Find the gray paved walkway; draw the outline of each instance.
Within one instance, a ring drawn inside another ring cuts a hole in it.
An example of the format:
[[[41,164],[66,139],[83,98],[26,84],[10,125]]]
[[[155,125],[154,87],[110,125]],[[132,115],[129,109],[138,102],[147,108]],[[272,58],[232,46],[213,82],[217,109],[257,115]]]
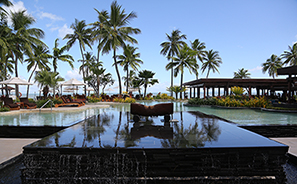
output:
[[[4,138],[0,138],[0,164],[2,164],[15,157],[19,155],[23,152],[23,147],[40,139],[30,139]],[[5,166],[6,165],[0,165],[0,169]]]
[[[297,157],[297,137],[287,137],[283,138],[269,138],[271,139],[281,143],[289,146],[289,150],[288,152],[296,157]]]

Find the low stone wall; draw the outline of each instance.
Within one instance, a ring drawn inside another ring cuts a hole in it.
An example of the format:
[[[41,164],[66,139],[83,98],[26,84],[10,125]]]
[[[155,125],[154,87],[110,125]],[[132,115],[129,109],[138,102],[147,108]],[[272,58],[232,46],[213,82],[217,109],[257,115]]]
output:
[[[272,147],[242,148],[201,148],[167,149],[126,149],[116,148],[112,149],[72,148],[33,148],[28,146],[24,148],[24,168],[22,171],[22,180],[24,184],[31,183],[114,183],[187,183],[195,182],[204,183],[216,182],[233,183],[285,183],[285,175],[282,166],[286,161],[285,153],[287,152],[287,147],[279,148]]]

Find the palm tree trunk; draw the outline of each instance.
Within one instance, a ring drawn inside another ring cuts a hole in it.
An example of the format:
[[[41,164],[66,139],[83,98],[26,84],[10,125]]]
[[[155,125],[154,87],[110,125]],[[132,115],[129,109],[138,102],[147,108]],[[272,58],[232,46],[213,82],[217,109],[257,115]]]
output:
[[[55,88],[56,86],[54,84],[53,89],[53,96],[55,99]],[[56,73],[56,69],[57,69],[55,65],[53,64],[54,73]],[[54,59],[55,61],[55,58]],[[53,62],[54,64],[54,61]]]
[[[33,74],[35,71],[37,67],[37,66],[36,64],[32,72],[31,73],[30,78],[29,76],[28,82],[30,82],[31,78],[32,78]],[[28,84],[27,89],[27,96],[28,98],[29,90],[30,84],[29,86]]]
[[[15,66],[15,77],[18,77],[18,58],[16,55]],[[19,98],[19,87],[16,83],[15,87],[16,97]]]
[[[118,79],[119,83],[119,95],[123,94],[122,93],[122,91],[121,80],[120,75],[117,64],[116,59],[116,49],[114,49],[114,55],[113,53],[114,63],[115,67]]]
[[[127,67],[127,79],[126,90],[128,93],[129,80],[129,71]]]
[[[83,67],[85,65],[85,61],[84,57],[81,43],[79,44],[80,46],[80,48],[83,61]],[[83,80],[85,84],[85,77],[84,68],[83,70]],[[84,93],[86,97],[86,86],[84,86]]]
[[[181,73],[181,77],[180,90],[180,99],[182,99],[182,90],[181,92],[182,88],[183,78],[183,73]]]
[[[171,89],[173,86],[173,68],[171,68]],[[171,91],[171,96],[173,96],[173,91]],[[171,61],[172,64],[173,60],[173,58]]]

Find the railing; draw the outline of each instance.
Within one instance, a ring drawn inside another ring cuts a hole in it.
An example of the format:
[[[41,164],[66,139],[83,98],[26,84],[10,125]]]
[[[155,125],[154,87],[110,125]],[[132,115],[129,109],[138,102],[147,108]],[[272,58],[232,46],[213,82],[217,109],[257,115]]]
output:
[[[41,112],[41,109],[50,102],[51,102],[51,112],[52,110],[52,103],[53,103],[51,99],[50,98],[47,102],[42,105],[42,107],[40,107],[39,112]]]

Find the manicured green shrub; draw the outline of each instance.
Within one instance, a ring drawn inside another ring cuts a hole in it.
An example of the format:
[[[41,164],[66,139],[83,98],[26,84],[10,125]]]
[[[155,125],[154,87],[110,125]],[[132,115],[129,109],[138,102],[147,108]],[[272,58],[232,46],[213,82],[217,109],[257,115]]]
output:
[[[1,109],[0,107],[0,112],[5,112],[11,110],[7,107],[2,107]]]
[[[49,99],[46,99],[42,100],[38,100],[36,104],[37,104],[37,108],[39,108],[43,106]],[[50,108],[51,106],[51,102],[49,102],[42,108]],[[56,104],[52,103],[53,106]]]

